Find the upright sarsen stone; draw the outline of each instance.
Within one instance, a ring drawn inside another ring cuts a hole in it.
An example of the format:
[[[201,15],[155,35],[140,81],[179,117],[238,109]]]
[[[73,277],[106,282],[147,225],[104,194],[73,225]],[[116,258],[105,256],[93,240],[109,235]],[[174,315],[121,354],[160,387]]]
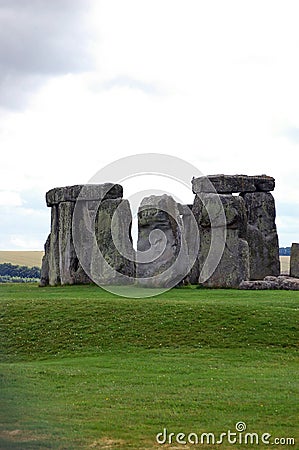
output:
[[[207,287],[220,288],[220,287],[233,288],[237,288],[242,280],[249,280],[249,251],[248,244],[246,240],[247,230],[247,219],[244,201],[241,197],[229,195],[220,195],[213,193],[203,193],[196,196],[193,207],[193,212],[198,222],[200,233],[200,248],[198,258],[199,283]],[[213,232],[216,237],[215,241],[212,240]]]
[[[197,222],[194,216],[192,211],[193,205],[191,204],[186,205],[182,204],[178,204],[179,212],[182,220],[185,238],[187,246],[188,255],[190,263],[190,271],[186,277],[181,284],[197,284],[199,276],[198,261],[198,255],[193,254],[195,250],[194,247],[195,245],[199,246],[199,231]],[[192,259],[194,261],[192,264]]]
[[[96,214],[95,227],[95,233],[97,244],[94,254],[91,271],[93,277],[99,284],[106,285],[115,285],[130,284],[134,282],[135,272],[135,253],[131,236],[132,216],[129,201],[118,198],[105,200],[101,203]]]
[[[148,287],[171,287],[176,285],[182,281],[189,272],[188,267],[189,263],[188,248],[184,236],[184,228],[178,205],[172,197],[166,194],[161,196],[151,196],[143,199],[139,208],[138,217],[138,258],[136,274],[138,283]]]
[[[276,214],[275,207],[275,202],[271,193],[263,192],[241,194],[245,202],[248,220],[247,236],[250,252],[250,279],[255,280],[262,280],[267,276],[278,276],[280,272],[279,247],[277,231],[275,221]]]
[[[75,204],[74,202],[66,201],[58,204],[59,212],[59,255],[60,277],[60,281],[62,285],[75,284],[83,284],[90,283],[91,281],[82,268],[75,250],[72,231],[73,215]]]
[[[58,205],[54,205],[51,209],[51,229],[49,241],[49,254],[48,258],[49,276],[49,282],[50,286],[54,286],[59,285],[61,280],[60,275],[59,252],[59,210]]]

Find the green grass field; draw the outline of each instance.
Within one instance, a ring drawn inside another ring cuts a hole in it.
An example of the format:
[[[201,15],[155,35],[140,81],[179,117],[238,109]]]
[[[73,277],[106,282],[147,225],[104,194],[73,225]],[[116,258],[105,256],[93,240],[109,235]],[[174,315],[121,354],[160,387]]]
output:
[[[214,433],[217,439],[222,432],[234,431],[237,422],[242,421],[248,426],[246,432],[237,434],[243,439],[246,433],[271,434],[270,449],[299,448],[298,423],[298,312],[299,292],[281,291],[256,291],[189,289],[175,289],[156,297],[147,299],[129,299],[116,297],[94,286],[39,288],[34,285],[0,285],[1,325],[1,416],[0,449],[164,449],[245,449],[270,448],[263,444],[229,444],[226,439],[222,444],[181,445],[170,438],[172,444],[158,445],[156,435],[166,427],[168,433]],[[275,438],[295,438],[296,444],[292,445],[272,444]]]

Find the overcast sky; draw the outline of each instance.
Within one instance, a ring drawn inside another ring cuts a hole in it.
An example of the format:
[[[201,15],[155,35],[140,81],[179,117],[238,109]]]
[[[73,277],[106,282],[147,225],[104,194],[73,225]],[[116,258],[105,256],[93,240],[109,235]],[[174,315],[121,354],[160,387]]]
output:
[[[85,183],[102,167],[121,157],[144,152],[157,152],[178,156],[193,164],[205,174],[225,173],[268,174],[276,178],[277,222],[281,247],[299,241],[299,178],[298,174],[299,126],[299,52],[298,1],[252,0],[45,0],[0,0],[0,245],[0,250],[41,250],[49,232],[50,211],[45,205],[44,196],[46,191],[56,186]]]

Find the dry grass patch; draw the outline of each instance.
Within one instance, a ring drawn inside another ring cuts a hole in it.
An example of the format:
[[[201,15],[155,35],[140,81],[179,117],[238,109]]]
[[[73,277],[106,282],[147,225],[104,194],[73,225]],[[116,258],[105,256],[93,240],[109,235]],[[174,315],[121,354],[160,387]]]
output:
[[[5,441],[18,442],[27,442],[38,441],[42,439],[46,439],[50,437],[46,435],[38,435],[30,431],[26,431],[18,429],[14,429],[16,430],[6,430],[0,431],[0,438],[7,440]]]
[[[290,256],[280,256],[280,260],[281,272],[283,274],[289,274],[290,268]]]
[[[89,447],[89,448],[94,449],[111,449],[120,448],[120,446],[124,446],[125,445],[125,441],[121,439],[113,439],[106,437],[104,437],[100,439],[93,442]]]
[[[10,263],[14,265],[18,265],[23,266],[32,267],[34,266],[41,267],[42,258],[45,252],[42,251],[0,251],[0,264],[5,263]]]

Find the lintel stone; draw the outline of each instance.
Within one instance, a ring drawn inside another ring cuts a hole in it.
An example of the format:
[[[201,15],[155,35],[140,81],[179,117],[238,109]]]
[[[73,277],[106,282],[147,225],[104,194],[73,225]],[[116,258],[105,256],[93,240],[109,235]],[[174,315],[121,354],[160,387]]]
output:
[[[75,202],[79,199],[80,200],[85,200],[92,201],[108,199],[122,198],[123,194],[123,190],[122,186],[118,184],[108,183],[102,184],[94,184],[78,185],[54,188],[47,192],[46,197],[47,206],[52,206],[59,203],[64,202]],[[82,187],[84,189],[82,192]]]
[[[256,176],[238,175],[228,175],[220,174],[218,175],[211,175],[195,178],[192,181],[192,189],[194,194],[205,193],[211,193],[215,192],[223,194],[257,192],[268,192],[274,190],[275,186],[275,178],[265,175]]]

